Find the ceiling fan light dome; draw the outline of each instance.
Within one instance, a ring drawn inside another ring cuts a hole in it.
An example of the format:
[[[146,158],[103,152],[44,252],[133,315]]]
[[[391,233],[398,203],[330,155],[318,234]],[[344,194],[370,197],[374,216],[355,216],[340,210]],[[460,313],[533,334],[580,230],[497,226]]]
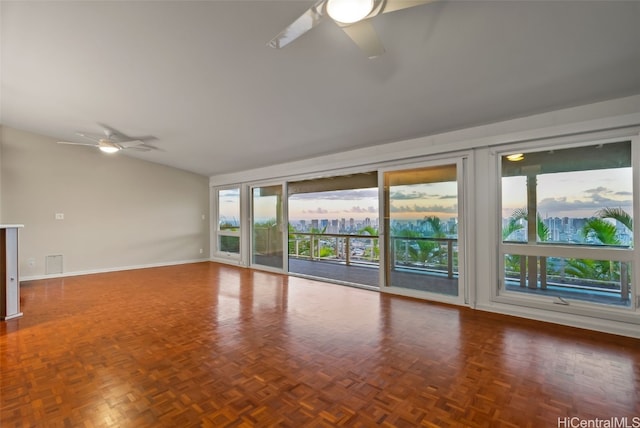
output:
[[[101,151],[105,153],[114,153],[119,151],[120,147],[112,142],[106,139],[101,139],[99,142],[98,146]]]
[[[102,152],[107,153],[114,153],[119,151],[119,148],[112,146],[100,146],[99,148]]]
[[[369,15],[373,9],[374,5],[374,0],[328,0],[326,7],[328,15],[336,21],[346,24],[351,24],[360,21]]]

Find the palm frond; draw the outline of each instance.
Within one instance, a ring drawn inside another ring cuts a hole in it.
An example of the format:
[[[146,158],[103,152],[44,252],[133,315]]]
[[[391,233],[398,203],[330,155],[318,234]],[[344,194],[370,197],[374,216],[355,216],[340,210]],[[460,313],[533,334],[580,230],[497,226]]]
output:
[[[616,236],[616,226],[600,218],[591,218],[586,222],[581,230],[581,233],[584,238],[591,236],[595,237],[601,243],[605,245],[619,245],[620,241]]]
[[[616,220],[627,227],[631,232],[633,229],[633,220],[630,214],[621,208],[603,208],[595,214],[600,218],[608,218]]]

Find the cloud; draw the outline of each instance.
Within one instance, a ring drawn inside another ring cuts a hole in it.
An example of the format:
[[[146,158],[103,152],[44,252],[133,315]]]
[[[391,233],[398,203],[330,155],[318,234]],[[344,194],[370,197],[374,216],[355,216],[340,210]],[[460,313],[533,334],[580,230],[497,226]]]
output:
[[[457,213],[457,205],[449,206],[438,205],[424,206],[419,206],[414,204],[413,206],[405,205],[396,206],[392,204],[390,208],[390,212],[401,213],[446,213],[448,214],[453,213]]]
[[[407,193],[401,192],[396,192],[390,195],[390,199],[395,200],[405,200],[418,199],[423,198],[427,196],[425,193],[412,191],[414,192]]]
[[[593,194],[590,199],[569,201],[566,197],[558,198],[546,198],[538,203],[538,211],[542,213],[547,213],[551,215],[566,215],[571,216],[571,214],[590,215],[603,208],[608,207],[614,207],[631,208],[632,202],[630,199],[621,200],[608,198],[598,194]]]
[[[311,193],[301,193],[292,195],[288,198],[291,200],[357,200],[377,198],[378,196],[378,190],[374,188],[375,189],[358,189],[338,191],[317,192]]]
[[[601,186],[599,187],[585,190],[584,192],[588,194],[594,194],[609,193],[613,192],[609,189]]]
[[[349,213],[363,214],[361,213],[370,214],[376,214],[378,213],[378,209],[376,207],[370,206],[366,208],[361,207],[357,206],[354,206],[348,210],[343,211]]]
[[[317,208],[313,210],[303,210],[302,213],[307,214],[326,214],[330,213],[330,211],[322,208],[320,207]]]

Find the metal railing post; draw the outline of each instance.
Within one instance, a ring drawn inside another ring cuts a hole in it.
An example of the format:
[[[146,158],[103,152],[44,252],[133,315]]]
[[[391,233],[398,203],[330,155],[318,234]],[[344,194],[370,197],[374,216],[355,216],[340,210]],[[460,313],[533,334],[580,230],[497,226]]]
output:
[[[312,233],[310,236],[310,260],[313,260],[314,258],[314,253],[315,247],[314,236]]]
[[[447,240],[447,256],[448,260],[447,262],[448,274],[448,278],[452,279],[453,277],[453,242],[451,239]]]
[[[351,248],[350,245],[350,236],[347,235],[346,240],[346,251],[345,249],[346,257],[346,264],[347,266],[350,265]]]
[[[627,300],[629,297],[629,290],[628,271],[626,262],[620,262],[620,280],[621,296],[621,300]]]

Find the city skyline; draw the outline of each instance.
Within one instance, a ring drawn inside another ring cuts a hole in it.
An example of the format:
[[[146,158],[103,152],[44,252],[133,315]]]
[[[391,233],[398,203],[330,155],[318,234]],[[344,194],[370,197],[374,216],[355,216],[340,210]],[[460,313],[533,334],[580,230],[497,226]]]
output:
[[[627,168],[608,169],[537,175],[537,211],[543,219],[554,217],[591,218],[602,208],[621,208],[633,216],[632,181],[632,168]],[[299,194],[291,195],[288,200],[289,212],[289,221],[351,218],[360,221],[368,217],[379,218],[378,188],[369,188]],[[393,186],[390,210],[393,219],[420,219],[432,215],[444,219],[458,217],[456,191],[457,182],[446,182],[405,186]],[[526,176],[502,178],[502,218],[509,218],[516,209],[527,209]],[[220,191],[219,204],[220,219],[240,219],[238,188]],[[262,212],[260,207],[255,207],[255,220],[273,218],[273,209]],[[266,198],[264,206],[273,208],[273,202]]]

